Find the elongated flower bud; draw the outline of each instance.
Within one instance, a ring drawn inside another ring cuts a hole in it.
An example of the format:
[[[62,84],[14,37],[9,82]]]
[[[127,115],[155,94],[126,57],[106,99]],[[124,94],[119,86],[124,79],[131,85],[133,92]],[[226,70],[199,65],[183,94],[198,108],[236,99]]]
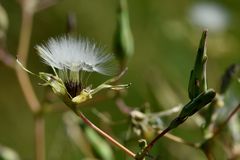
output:
[[[203,31],[196,57],[194,68],[191,72],[188,89],[189,97],[191,99],[193,99],[198,96],[201,92],[206,91],[207,88],[206,73],[207,57],[206,52],[206,46],[207,30]]]
[[[209,90],[203,92],[195,98],[185,105],[180,113],[177,118],[176,118],[170,123],[169,128],[171,129],[175,128],[181,124],[191,116],[197,112],[212,101],[216,95],[216,93],[213,89],[209,89]]]
[[[215,97],[216,93],[213,89],[209,89],[209,90],[203,92],[198,96],[191,101],[186,105],[183,108],[180,114],[179,115],[180,118],[183,118],[191,116],[201,109],[206,105],[210,103],[213,99]]]

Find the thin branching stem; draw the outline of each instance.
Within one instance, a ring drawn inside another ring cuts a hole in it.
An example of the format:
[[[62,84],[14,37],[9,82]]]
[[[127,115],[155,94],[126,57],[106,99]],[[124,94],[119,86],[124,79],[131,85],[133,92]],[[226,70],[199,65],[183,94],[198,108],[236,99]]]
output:
[[[203,151],[206,156],[208,160],[214,160],[213,154],[212,153],[210,149],[211,145],[210,144],[213,139],[219,134],[220,134],[223,129],[225,128],[229,121],[233,116],[234,115],[240,110],[240,104],[238,104],[230,113],[227,117],[213,132],[212,136],[204,140],[200,149]]]
[[[172,129],[169,127],[168,127],[165,129],[159,134],[149,143],[145,149],[147,153],[150,149],[151,149],[158,140],[159,139],[162,137]]]
[[[26,66],[29,49],[29,45],[31,36],[32,26],[33,17],[33,13],[29,12],[26,12],[23,6],[22,15],[21,29],[20,32],[19,43],[17,53],[17,58],[18,56],[20,60],[21,58],[21,63],[25,66]],[[34,91],[29,78],[28,73],[23,70],[22,69],[22,68],[17,65],[16,66],[16,71],[17,77],[24,95],[30,108],[32,112],[37,113],[40,109],[40,104],[36,95]]]
[[[123,151],[130,156],[130,157],[135,158],[136,154],[135,156],[135,153],[134,153],[121,144],[109,135],[93,124],[90,120],[85,117],[83,113],[76,110],[73,111],[82,119],[84,123],[93,129],[98,133],[104,137],[116,146],[120,148]]]
[[[199,145],[196,143],[189,142],[179,137],[169,133],[167,133],[163,136],[167,138],[168,138],[168,139],[173,141],[177,143],[184,144],[191,147],[198,149]]]
[[[203,151],[208,160],[215,160],[214,156],[213,155],[210,151],[206,150]]]
[[[165,129],[154,138],[143,150],[141,154],[137,156],[139,157],[135,158],[138,160],[142,160],[144,159],[146,155],[148,155],[149,152],[154,145],[158,140],[159,139],[162,137],[172,129],[171,127],[168,127]]]
[[[35,150],[37,151],[35,151],[36,160],[44,160],[45,158],[45,121],[43,117],[44,116],[40,114],[36,116],[35,116],[34,120],[35,132]]]
[[[0,61],[2,61],[2,63],[6,65],[8,67],[12,69],[15,69],[15,60],[11,54],[7,53],[4,49],[0,48]]]
[[[227,117],[215,131],[214,129],[213,137],[210,138],[213,138],[219,134],[222,130],[223,128],[224,130],[224,128],[228,123],[233,116],[240,110],[240,104],[238,104],[231,112]]]
[[[38,114],[41,112],[41,108],[40,103],[34,91],[28,75],[27,72],[23,71],[17,64],[15,68],[15,69],[20,86],[23,92],[25,98],[32,113],[35,117],[34,117],[35,139],[35,160],[45,160],[45,126],[44,119],[42,114]],[[21,61],[26,67],[28,56],[29,50],[29,46],[30,42],[32,29],[33,19],[34,10],[30,11],[28,10],[24,7],[24,3],[22,1],[22,17],[18,48],[17,52],[17,56],[21,59]]]

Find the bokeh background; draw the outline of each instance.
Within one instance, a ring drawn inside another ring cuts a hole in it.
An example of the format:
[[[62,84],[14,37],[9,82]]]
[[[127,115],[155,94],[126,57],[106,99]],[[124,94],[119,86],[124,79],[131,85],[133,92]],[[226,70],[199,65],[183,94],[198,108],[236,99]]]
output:
[[[229,1],[225,0],[218,1],[186,0],[181,1],[171,0],[166,1],[148,0],[128,0],[128,4],[131,27],[135,43],[135,52],[128,65],[129,69],[122,81],[133,83],[124,99],[129,106],[139,107],[148,102],[154,112],[188,102],[187,89],[190,71],[192,69],[200,37],[203,29],[207,27],[209,31],[208,42],[208,64],[207,73],[209,86],[218,90],[221,76],[229,65],[240,62],[240,2],[236,0]],[[27,68],[34,72],[50,70],[39,59],[34,46],[45,41],[50,37],[54,37],[66,33],[67,19],[67,14],[75,14],[77,22],[76,32],[82,36],[91,38],[105,46],[108,52],[113,52],[113,37],[116,26],[116,16],[117,0],[59,0],[56,4],[35,14],[31,39],[29,59]],[[0,63],[0,144],[10,147],[16,151],[23,160],[34,160],[34,144],[33,117],[22,94],[14,71]],[[45,114],[46,122],[46,144],[47,160],[81,159],[78,148],[73,144],[66,134],[61,111]],[[109,114],[113,122],[125,120],[125,123],[120,123],[112,126],[114,135],[120,139],[124,139],[126,132],[129,127],[128,118],[118,110],[112,99],[82,108],[88,117],[99,125],[99,118],[90,110],[96,107],[98,111]],[[7,14],[9,23],[7,33],[6,46],[9,52],[15,56],[17,50],[19,33],[21,21],[21,10],[18,2],[14,0],[1,0],[1,4]],[[173,159],[196,160],[205,159],[204,155],[199,151],[163,138],[159,142],[155,150],[163,159]],[[171,132],[190,141],[198,142],[202,137],[202,133],[195,123],[190,121]],[[39,98],[43,99],[47,89],[37,85],[39,80],[31,76],[32,83]],[[93,76],[95,85],[109,78],[103,76]],[[133,140],[125,144],[134,150],[137,149],[137,142]],[[123,153],[113,147],[115,151],[116,159],[123,159]],[[219,159],[227,158],[220,148],[217,153]],[[236,86],[231,89],[239,96],[240,88]],[[149,87],[157,98],[157,102],[152,100]]]

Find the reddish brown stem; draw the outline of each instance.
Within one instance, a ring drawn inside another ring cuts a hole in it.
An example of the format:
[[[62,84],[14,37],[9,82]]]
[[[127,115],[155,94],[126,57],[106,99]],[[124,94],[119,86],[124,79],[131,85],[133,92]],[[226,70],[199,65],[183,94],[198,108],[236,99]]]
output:
[[[233,116],[234,115],[240,110],[240,104],[238,104],[233,110],[232,112],[231,110],[231,112],[221,125],[214,131],[213,135],[214,136],[210,138],[213,138],[220,133],[225,126],[226,126],[229,121]]]
[[[237,104],[239,105],[235,107],[230,113],[227,117],[221,124],[220,126],[215,129],[212,135],[212,136],[205,140],[205,142],[203,144],[207,145],[204,147],[202,147],[202,149],[208,159],[209,160],[214,160],[213,154],[211,153],[209,144],[208,143],[212,140],[220,133],[221,133],[222,129],[224,129],[224,128],[232,117],[240,110],[240,104]]]
[[[171,130],[171,128],[167,127],[169,128],[167,128],[164,130],[153,139],[147,146],[144,150],[146,153],[152,148],[157,141],[159,139],[165,135],[165,134]]]
[[[83,113],[76,111],[74,111],[84,122],[86,124],[97,132],[108,140],[116,146],[120,148],[122,150],[127,154],[133,158],[135,158],[136,154],[131,151],[118,142],[109,135],[96,126],[89,120],[83,115]]]

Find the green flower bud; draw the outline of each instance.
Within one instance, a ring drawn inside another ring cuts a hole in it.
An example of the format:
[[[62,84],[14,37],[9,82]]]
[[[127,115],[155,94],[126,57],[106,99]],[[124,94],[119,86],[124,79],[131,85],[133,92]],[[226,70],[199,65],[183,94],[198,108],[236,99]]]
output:
[[[191,116],[197,112],[205,106],[211,102],[212,102],[216,95],[216,93],[213,89],[209,89],[209,90],[203,92],[199,95],[184,106],[178,117],[173,120],[170,124],[168,128],[171,130],[177,127],[184,122],[187,118]]]
[[[188,89],[189,97],[191,100],[198,96],[201,92],[206,91],[207,87],[206,76],[206,67],[207,63],[206,46],[207,30],[203,31],[199,46],[197,53],[197,56],[195,62],[194,68],[191,72]]]
[[[191,116],[197,112],[201,109],[206,105],[210,103],[214,98],[216,94],[216,93],[213,89],[209,89],[209,90],[203,92],[184,106],[178,117],[181,119],[185,119]]]

